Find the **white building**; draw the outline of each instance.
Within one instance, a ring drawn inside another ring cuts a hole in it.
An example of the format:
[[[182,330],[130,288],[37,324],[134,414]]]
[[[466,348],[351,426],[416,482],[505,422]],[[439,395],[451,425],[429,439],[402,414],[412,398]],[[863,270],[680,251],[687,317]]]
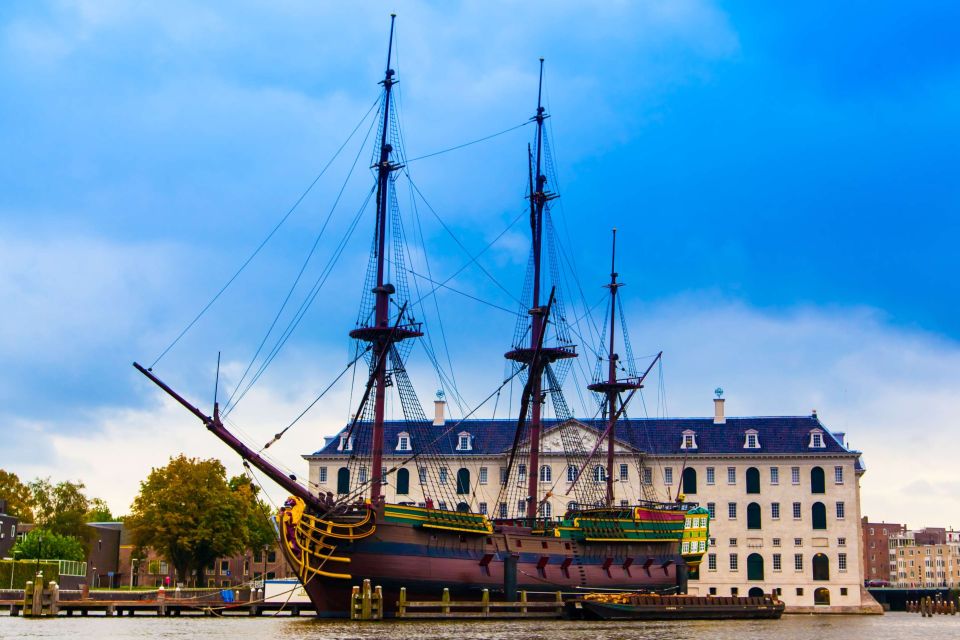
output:
[[[716,399],[714,418],[634,419],[620,422],[617,433],[615,499],[624,505],[643,499],[674,500],[679,494],[710,509],[711,548],[689,586],[690,594],[727,596],[775,592],[792,611],[849,612],[881,612],[877,604],[863,587],[859,479],[864,471],[859,453],[846,447],[842,434],[829,433],[816,416],[724,418],[724,399]],[[450,434],[450,468],[440,476],[456,484],[458,504],[435,504],[440,508],[474,510],[495,518],[522,515],[522,506],[497,502],[515,428],[513,420],[484,420],[444,421],[442,400],[437,402],[433,430]],[[353,448],[342,433],[328,440],[323,449],[303,457],[309,462],[309,480],[320,492],[347,493],[369,477],[364,468],[353,479],[346,461]],[[540,477],[542,487],[554,490],[542,515],[553,516],[563,513],[572,499],[564,494],[574,473],[568,470],[556,423],[546,426],[542,446]],[[413,428],[402,420],[386,424],[385,466],[393,468],[417,449]],[[386,501],[424,504],[428,499],[420,489],[415,464],[404,465],[385,487]],[[591,449],[604,425],[598,420],[575,421],[586,446]],[[603,474],[590,468],[587,482],[604,482]]]

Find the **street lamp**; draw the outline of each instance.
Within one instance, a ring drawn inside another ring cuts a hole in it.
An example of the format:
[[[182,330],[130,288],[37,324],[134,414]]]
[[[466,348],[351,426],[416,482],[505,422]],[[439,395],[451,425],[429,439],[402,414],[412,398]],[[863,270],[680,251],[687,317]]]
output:
[[[12,592],[14,581],[14,576],[16,565],[16,556],[20,553],[19,550],[12,550],[13,557],[13,561],[11,567],[10,589]]]
[[[134,584],[134,576],[139,559],[131,558],[130,584],[130,590],[132,591]]]

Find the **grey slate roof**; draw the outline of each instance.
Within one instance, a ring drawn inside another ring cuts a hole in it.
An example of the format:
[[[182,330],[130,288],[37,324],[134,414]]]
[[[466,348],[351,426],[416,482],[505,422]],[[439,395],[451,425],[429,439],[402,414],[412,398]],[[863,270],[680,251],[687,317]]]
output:
[[[759,417],[728,417],[725,424],[714,424],[713,418],[654,418],[621,420],[617,427],[617,440],[638,450],[654,455],[687,455],[692,458],[699,455],[738,454],[794,455],[799,454],[860,454],[847,448],[839,438],[826,429],[815,415],[807,416]],[[512,445],[516,426],[516,420],[493,420],[471,419],[460,422],[451,419],[443,427],[429,426],[431,436],[450,432],[438,441],[441,453],[458,456],[495,455],[509,450]],[[395,444],[398,434],[405,431],[413,435],[411,442],[415,453],[418,445],[416,433],[422,433],[423,426],[414,427],[405,421],[388,421],[385,425],[385,439],[389,452]],[[312,456],[348,455],[337,449],[342,431]],[[468,431],[472,439],[472,452],[455,451],[457,433]],[[694,431],[698,447],[694,450],[681,449],[683,431]],[[750,428],[757,431],[760,449],[744,449],[745,435]],[[810,432],[814,429],[822,429],[825,447],[809,448]],[[586,427],[599,432],[606,428],[603,420],[577,420]],[[558,421],[545,421],[546,432],[556,426]]]

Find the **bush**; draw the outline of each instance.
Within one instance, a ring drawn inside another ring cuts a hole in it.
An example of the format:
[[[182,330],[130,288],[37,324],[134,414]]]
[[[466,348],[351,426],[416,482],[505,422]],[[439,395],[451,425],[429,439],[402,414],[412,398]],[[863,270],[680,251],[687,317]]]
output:
[[[35,580],[38,563],[34,560],[0,560],[0,590],[9,589],[11,584],[11,569],[13,573],[13,589],[24,589],[27,581]],[[44,584],[54,581],[59,583],[59,564],[51,562],[39,562],[39,568],[43,575]]]

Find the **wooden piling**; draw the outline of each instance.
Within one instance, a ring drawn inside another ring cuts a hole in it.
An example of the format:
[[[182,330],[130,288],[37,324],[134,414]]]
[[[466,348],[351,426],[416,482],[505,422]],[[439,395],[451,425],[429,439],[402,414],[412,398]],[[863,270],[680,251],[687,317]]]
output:
[[[446,615],[450,615],[450,595],[449,588],[444,588],[443,591],[441,601],[442,601],[441,612]]]

